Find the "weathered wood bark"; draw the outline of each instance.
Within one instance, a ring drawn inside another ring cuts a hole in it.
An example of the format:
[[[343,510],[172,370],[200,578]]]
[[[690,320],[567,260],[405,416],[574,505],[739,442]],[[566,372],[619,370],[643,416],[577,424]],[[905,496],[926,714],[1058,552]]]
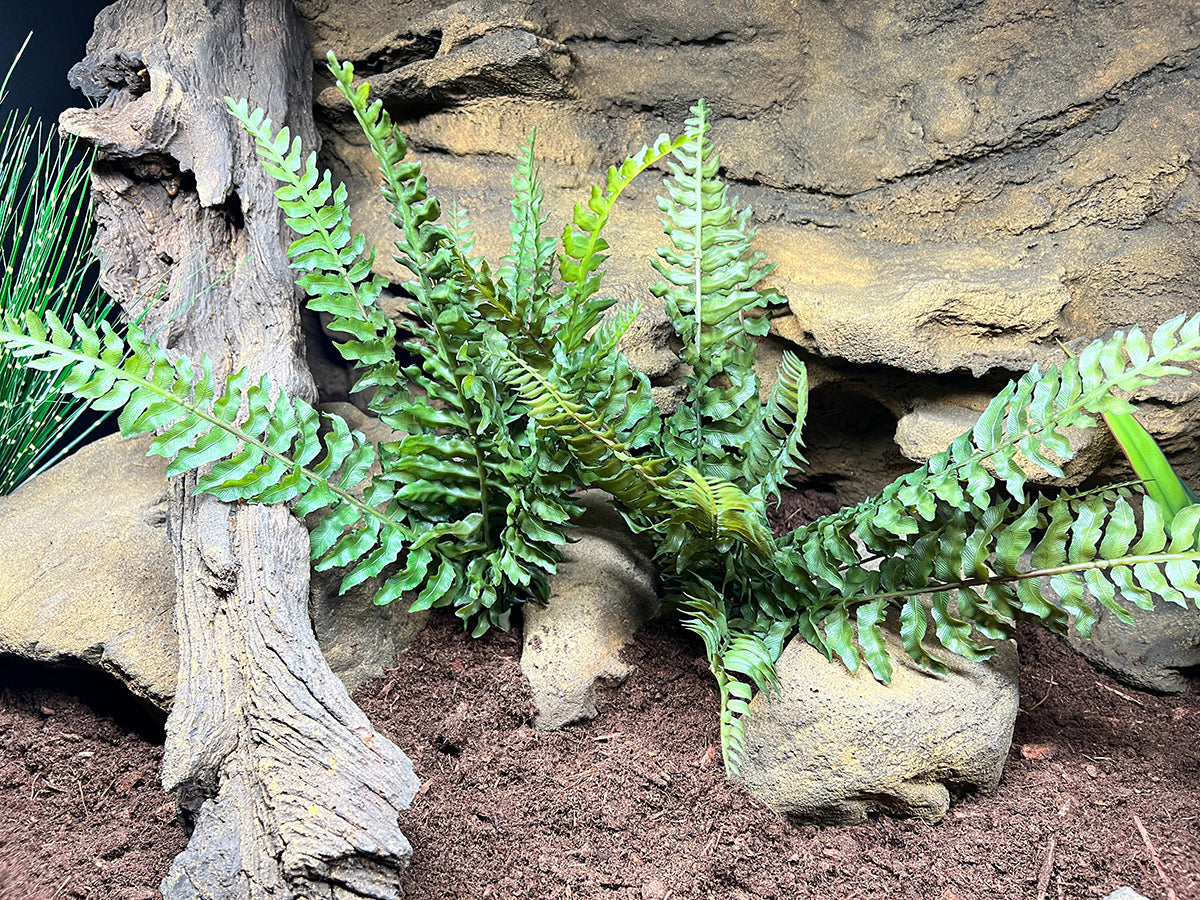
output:
[[[161,887],[166,898],[386,898],[400,895],[398,874],[412,852],[396,821],[417,787],[410,763],[395,746],[376,733],[321,657],[308,617],[308,540],[305,528],[284,509],[229,504],[191,495],[192,477],[175,485],[172,522],[179,587],[175,624],[180,636],[180,678],[167,733],[163,778],[195,831]],[[221,106],[225,95],[244,96],[313,145],[310,51],[288,0],[120,0],[101,14],[85,60],[72,71],[72,80],[102,106],[63,114],[63,128],[93,142],[100,152],[94,182],[104,286],[132,313],[144,310],[163,285],[166,298],[150,306],[144,325],[169,346],[194,356],[209,353],[221,375],[244,365],[292,394],[312,398],[315,389],[303,359],[294,283],[285,260],[286,230],[273,200],[273,185],[254,158],[251,145]]]

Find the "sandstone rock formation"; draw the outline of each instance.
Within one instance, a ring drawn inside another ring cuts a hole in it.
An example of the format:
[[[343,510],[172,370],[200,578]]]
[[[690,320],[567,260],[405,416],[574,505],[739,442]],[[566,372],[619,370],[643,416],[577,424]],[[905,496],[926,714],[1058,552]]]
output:
[[[1150,326],[1195,306],[1200,293],[1200,186],[1194,162],[1200,143],[1199,39],[1190,2],[1065,4],[1043,2],[839,4],[802,0],[725,4],[489,0],[381,2],[300,0],[318,61],[331,49],[357,64],[406,130],[438,196],[467,205],[484,251],[498,257],[507,246],[507,200],[513,155],[535,126],[554,230],[561,230],[570,207],[605,168],[659,133],[679,131],[695,98],[707,97],[726,174],[757,211],[761,243],[779,263],[775,282],[791,299],[775,323],[777,336],[825,362],[831,375],[814,392],[814,409],[845,413],[856,426],[809,418],[811,472],[855,499],[911,465],[893,442],[896,422],[919,405],[938,422],[957,415],[963,388],[990,392],[1013,372],[1062,357],[1060,347],[1139,322]],[[342,104],[318,79],[317,104],[326,161],[349,182],[357,221],[384,248],[390,226],[374,187],[374,164],[346,121]],[[615,296],[647,301],[645,336],[663,317],[644,289],[656,279],[642,259],[661,239],[649,178],[618,209],[612,228],[620,237],[606,285]],[[1178,383],[1154,393],[1145,420],[1189,476],[1195,476],[1197,386]],[[652,371],[657,358],[652,344],[630,349]]]
[[[745,759],[739,776],[753,795],[779,812],[799,820],[831,824],[857,823],[876,813],[918,817],[931,822],[940,821],[947,812],[952,794],[968,790],[993,790],[1000,780],[1018,709],[1016,643],[1001,642],[991,660],[976,663],[940,651],[950,671],[941,677],[924,673],[909,660],[897,635],[885,630],[886,643],[895,665],[891,686],[882,685],[863,667],[853,675],[797,637],[788,645],[778,663],[780,689],[769,696],[759,693],[751,704]]]
[[[164,459],[146,456],[150,438],[128,441],[113,435],[84,447],[0,501],[0,602],[0,651],[47,663],[89,663],[115,676],[135,694],[166,710],[174,694],[178,667],[177,638],[172,624],[176,591],[166,520],[167,486]]]

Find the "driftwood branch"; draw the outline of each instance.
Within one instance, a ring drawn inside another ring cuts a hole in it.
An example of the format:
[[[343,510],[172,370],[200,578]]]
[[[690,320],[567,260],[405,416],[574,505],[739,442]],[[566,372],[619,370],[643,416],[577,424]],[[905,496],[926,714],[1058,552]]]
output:
[[[308,533],[285,509],[229,504],[191,495],[193,475],[175,485],[171,520],[179,591],[174,621],[180,637],[180,680],[168,725],[163,777],[195,830],[161,888],[167,900],[197,899],[398,897],[400,872],[412,851],[396,823],[418,786],[407,757],[372,728],[320,655],[308,618]],[[313,398],[316,392],[304,360],[294,279],[286,264],[287,231],[273,199],[273,184],[254,158],[250,143],[223,109],[224,96],[246,97],[313,147],[310,50],[287,0],[120,0],[101,13],[85,60],[72,70],[72,80],[100,106],[63,113],[62,127],[93,142],[100,152],[93,182],[103,283],[131,315],[146,312],[144,327],[167,346],[194,356],[207,352],[221,375],[244,366],[297,396]]]

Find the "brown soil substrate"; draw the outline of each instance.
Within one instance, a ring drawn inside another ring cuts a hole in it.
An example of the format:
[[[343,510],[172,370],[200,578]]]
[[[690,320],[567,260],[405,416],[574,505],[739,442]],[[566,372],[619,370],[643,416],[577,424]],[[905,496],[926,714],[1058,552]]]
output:
[[[600,705],[600,718],[589,724],[549,734],[532,729],[529,693],[519,670],[519,644],[510,634],[473,641],[440,619],[424,641],[383,678],[363,686],[354,696],[376,723],[409,753],[423,782],[422,794],[403,824],[417,851],[407,885],[411,898],[852,898],[1033,898],[1053,840],[1054,850],[1045,897],[1098,898],[1125,884],[1154,899],[1167,896],[1135,823],[1140,819],[1178,899],[1200,898],[1200,825],[1196,791],[1199,781],[1200,693],[1162,698],[1130,690],[1096,673],[1051,635],[1023,630],[1021,687],[1028,711],[1021,713],[1003,783],[994,795],[963,798],[940,826],[887,818],[843,828],[793,827],[725,780],[720,769],[715,689],[692,640],[660,624],[644,629],[626,656],[635,673]]]
[[[1166,698],[1129,689],[1096,672],[1051,635],[1030,628],[1021,630],[1021,711],[1003,782],[993,795],[961,797],[941,825],[883,818],[852,827],[795,826],[770,812],[723,778],[717,744],[716,693],[693,638],[666,623],[651,623],[626,653],[634,674],[600,700],[597,720],[553,733],[537,732],[515,632],[471,640],[443,613],[394,667],[353,695],[374,722],[412,757],[423,787],[402,825],[417,850],[404,884],[410,898],[601,898],[643,900],[790,898],[965,900],[1000,898],[1099,898],[1126,884],[1151,899],[1200,900],[1200,690]],[[0,666],[0,900],[33,898],[149,899],[185,840],[170,797],[158,789],[161,731],[125,707],[117,718],[97,708],[113,698],[78,696],[79,675],[51,676],[46,670]]]
[[[449,615],[437,617],[424,638],[387,673],[354,694],[378,726],[412,756],[424,788],[403,824],[417,851],[406,881],[409,898],[919,898],[933,900],[1033,897],[1054,840],[1046,898],[1095,898],[1128,884],[1152,899],[1168,896],[1135,822],[1140,819],[1178,900],[1200,899],[1200,755],[1200,691],[1163,698],[1124,687],[1091,669],[1055,638],[1032,629],[1022,631],[1022,711],[1003,782],[994,795],[962,797],[941,825],[883,819],[841,829],[790,825],[725,781],[719,768],[714,687],[689,636],[657,623],[643,630],[626,656],[636,670],[626,683],[601,700],[598,720],[555,733],[536,732],[515,634],[465,637]],[[95,710],[63,685],[20,686],[9,668],[0,698],[0,855],[8,867],[0,897],[149,898],[184,841],[170,797],[157,788],[160,747],[146,734]]]
[[[172,859],[187,843],[176,819],[174,798],[159,788],[163,733],[161,724],[140,708],[121,685],[89,670],[55,670],[4,660],[0,662],[0,900],[45,900],[63,898],[110,898],[124,900],[153,900]]]

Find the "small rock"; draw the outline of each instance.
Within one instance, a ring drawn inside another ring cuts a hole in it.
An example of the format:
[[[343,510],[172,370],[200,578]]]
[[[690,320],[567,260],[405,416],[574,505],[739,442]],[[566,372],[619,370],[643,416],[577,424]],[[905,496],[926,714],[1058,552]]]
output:
[[[530,605],[525,608],[524,644],[521,661],[522,670],[531,685],[538,711],[536,726],[547,730],[596,717],[597,685],[621,683],[630,671],[618,655],[657,606],[653,564],[644,545],[633,535],[602,493],[592,491],[581,498],[586,510],[572,536],[578,540],[563,547],[563,558],[551,583],[551,596],[547,606]]]
[[[1099,668],[1123,683],[1132,687],[1166,693],[1180,693],[1194,682],[1194,673],[1200,669],[1200,610],[1194,606],[1183,608],[1160,600],[1154,610],[1143,610],[1128,603],[1124,604],[1135,620],[1132,625],[1122,622],[1102,606],[1090,636],[1086,638],[1072,627],[1064,637],[1070,646]]]
[[[952,790],[994,790],[1000,779],[1018,709],[1017,654],[1014,642],[1001,642],[991,660],[975,663],[930,646],[948,665],[949,672],[941,677],[924,673],[909,659],[897,634],[884,630],[895,669],[890,687],[875,681],[865,666],[853,675],[797,637],[786,648],[777,665],[781,688],[768,696],[762,692],[753,700],[740,778],[753,795],[777,811],[803,821],[836,824],[860,823],[873,813],[918,817],[931,822],[941,821],[948,810]]]
[[[176,820],[178,813],[178,807],[176,801],[172,800],[166,802],[155,808],[153,815],[155,819],[164,824],[168,824]]]
[[[1022,758],[1040,761],[1050,760],[1055,756],[1055,750],[1051,745],[1037,744],[1023,744],[1020,749],[1020,754]]]

